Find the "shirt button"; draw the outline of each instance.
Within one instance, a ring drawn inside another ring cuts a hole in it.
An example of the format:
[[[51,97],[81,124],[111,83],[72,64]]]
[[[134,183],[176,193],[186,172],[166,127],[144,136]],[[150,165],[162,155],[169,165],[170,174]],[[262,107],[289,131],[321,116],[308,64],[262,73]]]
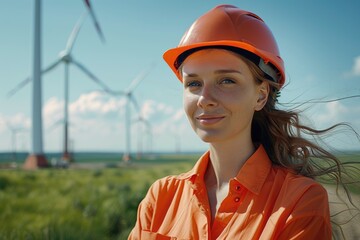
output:
[[[235,202],[239,202],[240,198],[238,197],[237,196],[234,200]]]
[[[234,188],[238,191],[240,191],[241,187],[239,185]]]

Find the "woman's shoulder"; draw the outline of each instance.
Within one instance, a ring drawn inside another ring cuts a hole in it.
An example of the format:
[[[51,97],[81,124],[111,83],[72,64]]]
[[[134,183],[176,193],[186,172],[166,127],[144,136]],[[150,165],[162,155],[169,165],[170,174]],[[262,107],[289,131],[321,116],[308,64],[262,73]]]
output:
[[[324,189],[322,185],[315,179],[310,177],[305,176],[299,173],[294,173],[296,172],[286,169],[282,169],[283,173],[282,173],[284,177],[284,182],[294,185],[301,188],[311,188],[311,187],[315,188]]]
[[[151,186],[149,190],[149,193],[153,195],[159,195],[167,193],[165,194],[169,195],[172,192],[178,191],[185,188],[186,186],[188,181],[191,180],[192,175],[188,172],[189,173],[182,173],[178,175],[169,175],[156,180]]]
[[[178,185],[183,183],[185,179],[181,178],[182,174],[178,175],[169,175],[156,180],[152,185],[151,188],[163,189],[164,188],[170,188]]]
[[[294,187],[301,188],[299,189],[315,188],[324,189],[324,188],[316,179],[309,177],[303,175],[299,173],[295,173],[294,171],[287,169],[283,167],[274,167],[275,176],[281,178],[284,183],[284,184],[288,184]]]
[[[293,172],[284,168],[274,168],[275,174],[274,182],[279,184],[281,193],[283,194],[284,198],[288,200],[292,199],[295,201],[312,201],[316,199],[318,202],[321,198],[324,202],[328,202],[328,195],[327,191],[324,186],[314,179]]]

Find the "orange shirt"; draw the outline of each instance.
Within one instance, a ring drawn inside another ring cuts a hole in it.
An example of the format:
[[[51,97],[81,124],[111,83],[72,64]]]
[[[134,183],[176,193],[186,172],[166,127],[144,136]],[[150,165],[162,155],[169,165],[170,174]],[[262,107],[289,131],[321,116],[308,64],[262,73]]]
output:
[[[159,239],[246,239],[277,239],[304,239],[308,240],[315,239],[331,239],[331,228],[327,192],[321,185],[309,178],[299,175],[295,175],[285,168],[273,166],[262,145],[256,151],[245,163],[235,178],[230,181],[228,194],[221,204],[211,225],[211,213],[204,181],[204,176],[209,160],[209,152],[205,153],[191,171],[177,176],[170,176],[159,180],[154,183],[139,206],[136,225],[130,234],[128,239],[140,239],[144,240]]]

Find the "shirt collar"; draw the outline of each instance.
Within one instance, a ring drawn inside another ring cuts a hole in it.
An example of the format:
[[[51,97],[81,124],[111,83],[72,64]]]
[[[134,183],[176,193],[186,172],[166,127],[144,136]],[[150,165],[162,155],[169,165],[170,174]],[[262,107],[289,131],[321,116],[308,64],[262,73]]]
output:
[[[263,146],[261,144],[250,158],[244,164],[235,178],[239,183],[247,189],[255,194],[259,194],[266,179],[271,169],[271,162]],[[188,179],[193,183],[197,180],[203,180],[210,158],[210,152],[208,151],[203,154],[193,168],[193,169],[186,173],[182,174],[177,177],[179,179]]]
[[[185,173],[182,174],[177,177],[179,179],[190,179],[194,184],[195,178],[200,179],[204,179],[204,177],[208,164],[210,160],[210,152],[208,151],[202,155],[195,165],[189,172]]]
[[[261,144],[251,157],[246,161],[235,178],[240,184],[255,194],[259,194],[271,169],[272,164],[263,146]]]

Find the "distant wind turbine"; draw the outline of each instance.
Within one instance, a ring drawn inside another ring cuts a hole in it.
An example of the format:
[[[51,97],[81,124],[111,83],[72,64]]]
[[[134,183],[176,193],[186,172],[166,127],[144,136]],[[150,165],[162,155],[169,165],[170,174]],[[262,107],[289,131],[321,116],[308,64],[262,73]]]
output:
[[[137,158],[141,158],[143,152],[143,143],[144,135],[148,135],[147,138],[148,142],[147,145],[147,154],[150,154],[151,152],[152,138],[152,128],[150,122],[143,117],[140,112],[138,118],[133,122],[137,122],[139,125],[137,129],[138,141]],[[143,128],[143,127],[145,126],[145,132]]]
[[[132,103],[135,108],[138,112],[140,112],[140,108],[135,98],[133,93],[135,89],[146,76],[147,76],[154,66],[154,64],[152,64],[149,68],[143,71],[135,78],[133,80],[125,91],[108,91],[111,95],[116,96],[122,96],[126,97],[125,112],[125,133],[126,131],[125,138],[125,142],[126,144],[124,153],[123,158],[124,161],[127,162],[132,159],[131,158],[131,114],[130,103]]]
[[[13,160],[15,164],[17,159],[16,153],[17,151],[17,137],[18,133],[25,131],[25,130],[27,130],[22,127],[15,127],[11,125],[8,123],[6,123],[6,124],[8,128],[11,132],[11,140],[12,150]]]
[[[181,152],[181,139],[180,135],[181,137],[180,133],[174,133],[173,137],[174,135],[175,145],[175,153],[178,154]]]
[[[71,54],[74,44],[79,32],[82,25],[88,13],[90,13],[94,23],[97,31],[102,41],[104,42],[104,37],[101,30],[97,20],[96,20],[94,12],[90,5],[89,1],[84,0],[88,10],[81,16],[76,24],[73,29],[68,39],[65,49],[59,53],[58,59],[40,72],[43,74],[49,72],[59,65],[63,61],[65,69],[64,76],[64,140],[63,159],[70,161],[70,157],[68,149],[68,112],[69,92],[69,65],[72,64],[75,66],[88,76],[91,80],[95,82],[102,87],[104,91],[108,92],[110,90],[107,85],[100,80],[89,70],[82,64],[74,59]],[[11,96],[27,84],[32,81],[32,78],[28,77],[7,94]]]

